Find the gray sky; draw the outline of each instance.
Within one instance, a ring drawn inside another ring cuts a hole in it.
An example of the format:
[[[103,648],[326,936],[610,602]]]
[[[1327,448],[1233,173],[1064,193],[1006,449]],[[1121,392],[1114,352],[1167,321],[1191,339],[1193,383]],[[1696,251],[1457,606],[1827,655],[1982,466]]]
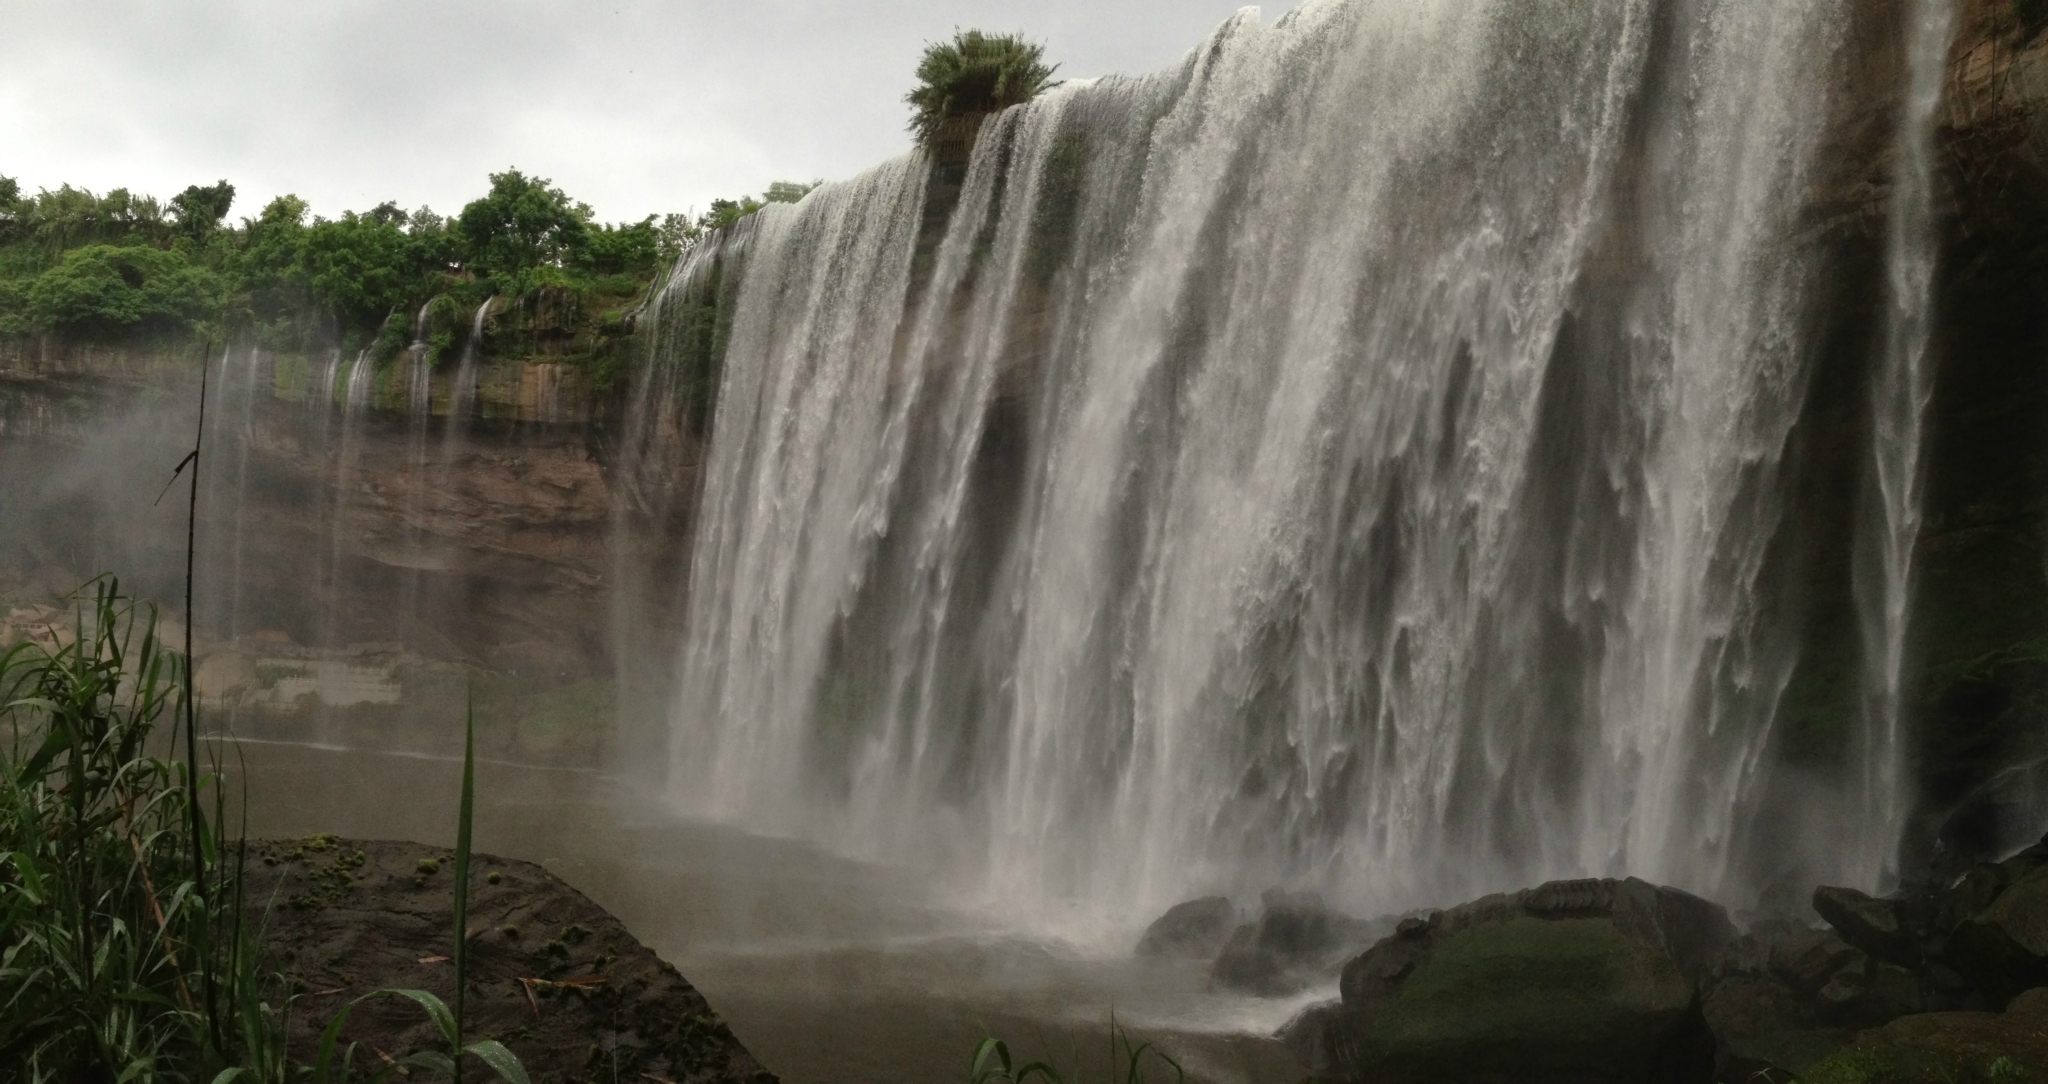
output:
[[[0,175],[16,176],[28,191],[67,182],[101,191],[118,186],[166,198],[188,185],[226,177],[238,187],[234,217],[253,215],[271,196],[294,191],[328,216],[390,200],[450,213],[485,190],[487,173],[512,166],[547,177],[609,220],[703,207],[713,198],[759,192],[775,179],[842,178],[908,149],[903,99],[923,44],[965,27],[1023,31],[1046,44],[1063,77],[1151,71],[1173,64],[1241,4],[1236,0],[787,0],[638,2],[249,0],[241,3],[158,0],[10,0],[0,39]],[[1292,5],[1266,4],[1268,21]]]

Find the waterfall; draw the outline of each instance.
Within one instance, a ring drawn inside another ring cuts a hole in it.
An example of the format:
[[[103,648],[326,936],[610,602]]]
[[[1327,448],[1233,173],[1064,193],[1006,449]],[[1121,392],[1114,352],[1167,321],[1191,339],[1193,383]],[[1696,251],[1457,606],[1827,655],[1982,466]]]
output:
[[[330,563],[327,647],[338,647],[340,608],[346,595],[344,561],[349,523],[348,512],[355,493],[357,460],[360,455],[360,428],[371,405],[375,386],[375,362],[368,346],[360,351],[350,366],[343,396],[339,439],[335,446],[334,506],[329,538],[331,548]]]
[[[486,321],[496,297],[489,297],[481,304],[475,313],[472,327],[460,353],[456,373],[451,384],[446,438],[450,451],[459,446],[468,421],[478,410],[478,366]]]
[[[1883,846],[1886,837],[1896,838],[1908,815],[1902,689],[1915,549],[1921,526],[1921,495],[1925,478],[1923,421],[1933,388],[1934,287],[1938,244],[1934,213],[1936,130],[1955,25],[1954,0],[1912,0],[1906,36],[1907,80],[1900,116],[1886,252],[1888,301],[1880,362],[1873,386],[1872,473],[1878,510],[1875,530],[1858,552],[1865,667],[1867,734],[1863,768],[1867,819],[1886,829],[1861,842],[1877,846],[1862,859],[1871,870],[1886,869],[1893,857]]]
[[[250,455],[256,443],[256,408],[265,390],[260,387],[263,359],[261,351],[253,345],[244,350],[245,363],[238,374],[231,369],[232,349],[223,351],[218,406],[240,409],[215,412],[231,422],[227,435],[235,451],[231,486],[233,508],[227,534],[229,553],[226,563],[227,619],[212,626],[231,642],[242,636]]]
[[[429,320],[436,298],[423,304],[416,318],[414,339],[408,350],[409,361],[407,465],[409,479],[406,489],[406,503],[402,517],[408,566],[400,602],[399,629],[409,631],[417,624],[421,569],[424,563],[422,519],[424,500],[429,482],[427,467],[430,425],[432,418],[432,345],[428,337]]]
[[[1196,892],[1310,884],[1355,908],[1393,910],[1561,876],[1631,874],[1725,896],[1753,893],[1778,869],[1865,882],[1896,827],[1849,816],[1862,791],[1807,780],[1797,799],[1861,835],[1851,841],[1762,822],[1773,721],[1797,655],[1766,575],[1785,510],[1778,477],[1807,386],[1819,256],[1800,222],[1849,6],[1842,0],[1322,0],[1268,26],[1241,12],[1171,72],[1069,83],[984,123],[940,236],[925,237],[940,172],[916,155],[761,213],[690,255],[650,307],[656,367],[635,409],[643,435],[669,424],[680,373],[712,356],[720,378],[684,597],[668,620],[682,635],[666,717],[669,795],[686,809],[884,859],[930,865],[1050,921],[1150,912]]]

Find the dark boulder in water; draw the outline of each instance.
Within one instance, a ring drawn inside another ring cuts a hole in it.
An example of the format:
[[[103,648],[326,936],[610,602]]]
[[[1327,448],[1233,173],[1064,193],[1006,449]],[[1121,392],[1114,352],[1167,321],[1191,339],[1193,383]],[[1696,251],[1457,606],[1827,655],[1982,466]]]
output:
[[[1281,1038],[1321,1077],[1390,1083],[1455,1081],[1704,1082],[1713,1071],[1714,1049],[1696,990],[1736,932],[1720,906],[1679,891],[1631,879],[1557,882],[1522,892],[1488,897],[1404,926],[1344,966],[1340,1001],[1310,1009],[1282,1030]]]
[[[1235,906],[1227,897],[1211,896],[1188,901],[1174,906],[1148,927],[1136,948],[1137,955],[1144,956],[1193,959],[1213,959],[1229,939],[1237,923],[1238,914]]]
[[[1387,923],[1357,919],[1328,908],[1318,893],[1269,891],[1263,895],[1261,913],[1255,921],[1238,927],[1230,936],[1210,971],[1212,980],[1217,986],[1267,996],[1285,996],[1310,987],[1317,979],[1331,977],[1344,958],[1370,944],[1378,936],[1386,932]]]

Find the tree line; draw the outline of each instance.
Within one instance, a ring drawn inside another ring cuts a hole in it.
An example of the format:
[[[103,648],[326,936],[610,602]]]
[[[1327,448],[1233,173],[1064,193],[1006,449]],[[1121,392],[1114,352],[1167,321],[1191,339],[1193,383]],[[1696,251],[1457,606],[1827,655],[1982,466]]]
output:
[[[769,202],[798,200],[815,185],[778,182],[759,198],[715,201],[702,215],[648,216],[636,222],[606,223],[549,181],[514,169],[489,175],[489,190],[449,218],[424,207],[409,212],[390,202],[330,219],[311,214],[307,202],[291,194],[274,198],[254,216],[230,221],[236,193],[230,182],[191,186],[167,201],[117,188],[102,195],[68,185],[24,195],[17,180],[0,176],[0,336],[60,335],[95,339],[238,332],[283,346],[316,324],[339,343],[366,343],[402,315],[443,294],[467,305],[555,286],[591,297],[631,297],[707,231],[750,214]]]

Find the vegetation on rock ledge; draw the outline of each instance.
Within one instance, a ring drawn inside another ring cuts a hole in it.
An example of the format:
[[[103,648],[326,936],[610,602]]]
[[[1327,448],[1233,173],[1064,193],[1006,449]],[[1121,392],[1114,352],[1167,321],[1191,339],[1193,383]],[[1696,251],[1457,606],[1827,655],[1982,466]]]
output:
[[[270,201],[255,217],[228,222],[236,191],[230,182],[192,186],[166,202],[119,188],[103,195],[67,185],[25,196],[18,181],[0,176],[0,337],[54,336],[94,341],[245,334],[276,349],[307,349],[316,341],[350,350],[373,344],[381,356],[395,352],[411,331],[410,316],[436,297],[471,310],[489,297],[520,298],[545,290],[572,293],[579,311],[598,323],[631,303],[665,267],[704,234],[778,201],[794,202],[815,186],[778,181],[759,199],[717,200],[705,214],[650,215],[636,222],[608,223],[547,180],[512,169],[490,175],[490,189],[451,219],[424,207],[409,212],[390,202],[332,219],[313,215],[307,202],[289,194]]]
[[[916,72],[920,85],[905,97],[914,110],[910,127],[921,146],[933,147],[946,121],[957,117],[991,113],[1029,101],[1051,85],[1056,66],[1043,64],[1043,46],[1029,41],[1020,34],[992,34],[971,30],[958,33],[952,41],[929,43]]]

